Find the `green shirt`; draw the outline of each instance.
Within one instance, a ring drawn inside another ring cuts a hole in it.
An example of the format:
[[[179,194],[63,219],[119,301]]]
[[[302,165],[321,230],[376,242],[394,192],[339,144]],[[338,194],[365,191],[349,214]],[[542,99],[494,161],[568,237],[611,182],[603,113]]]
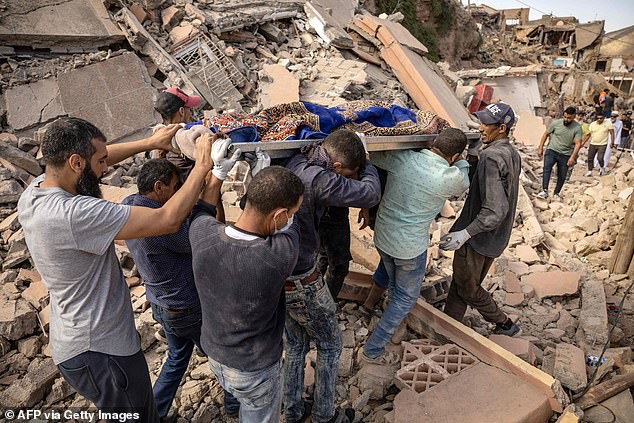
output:
[[[429,238],[429,227],[442,208],[448,198],[462,194],[469,186],[468,172],[469,164],[464,160],[459,160],[452,166],[443,158],[429,150],[416,151],[410,150],[370,152],[370,160],[375,166],[385,169],[388,173],[385,192],[380,204],[376,220],[374,241],[377,248],[395,258],[402,259],[411,259],[417,257],[427,250]]]
[[[548,148],[561,154],[570,156],[574,151],[575,140],[581,142],[583,135],[581,126],[578,122],[574,121],[567,126],[563,124],[563,119],[556,119],[549,125],[548,129],[549,135],[550,133]]]

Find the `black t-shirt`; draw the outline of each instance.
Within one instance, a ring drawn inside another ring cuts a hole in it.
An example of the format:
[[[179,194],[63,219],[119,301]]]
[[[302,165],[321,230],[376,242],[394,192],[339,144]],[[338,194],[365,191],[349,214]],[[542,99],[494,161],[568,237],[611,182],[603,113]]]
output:
[[[622,137],[628,137],[632,128],[632,122],[631,118],[627,117],[627,118],[622,119],[623,126],[622,133]]]

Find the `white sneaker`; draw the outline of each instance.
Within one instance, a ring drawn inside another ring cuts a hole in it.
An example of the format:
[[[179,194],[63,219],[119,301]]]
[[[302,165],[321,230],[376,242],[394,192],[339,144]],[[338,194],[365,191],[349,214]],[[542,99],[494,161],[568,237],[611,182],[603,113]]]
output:
[[[587,171],[585,174],[586,177],[588,177],[592,176],[592,171],[590,170],[591,171]]]
[[[603,167],[605,168],[600,168],[599,173],[600,176],[606,175],[608,172],[607,168]]]
[[[555,194],[553,197],[553,200],[561,202],[562,201],[563,201],[561,196],[559,194]]]
[[[537,194],[536,193],[536,197],[542,198],[544,199],[548,198],[548,193],[544,191],[542,191]]]

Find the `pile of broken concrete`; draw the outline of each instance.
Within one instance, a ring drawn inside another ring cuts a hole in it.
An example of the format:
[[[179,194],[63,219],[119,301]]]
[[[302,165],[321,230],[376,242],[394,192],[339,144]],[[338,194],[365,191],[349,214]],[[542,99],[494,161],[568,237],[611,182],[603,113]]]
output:
[[[331,106],[351,99],[381,99],[409,107],[429,108],[452,122],[463,122],[469,115],[424,57],[424,50],[391,18],[380,20],[367,14],[357,20],[354,32],[331,17],[353,15],[356,2],[340,2],[341,13],[326,13],[320,2],[284,2],[283,8],[259,2],[167,1],[126,2],[126,9],[117,2],[100,3],[71,0],[62,7],[98,18],[95,33],[83,34],[69,24],[65,36],[45,38],[29,32],[29,27],[3,52],[13,56],[0,66],[4,132],[0,136],[0,254],[2,261],[0,304],[0,405],[7,408],[94,407],[64,382],[52,362],[48,345],[49,298],[45,285],[32,264],[16,212],[16,202],[26,185],[42,172],[40,148],[42,125],[62,115],[80,116],[97,124],[111,140],[122,141],[141,137],[160,119],[151,106],[156,91],[175,85],[200,93],[217,112],[231,110],[250,112],[276,103],[300,100]],[[617,326],[608,340],[608,329],[627,284],[626,275],[611,275],[605,270],[634,185],[634,162],[626,155],[607,177],[585,178],[579,164],[564,191],[562,203],[531,198],[539,189],[540,164],[532,147],[522,148],[524,169],[521,205],[510,244],[483,284],[525,331],[519,338],[491,336],[492,327],[471,311],[465,321],[473,330],[559,380],[569,398],[584,388],[595,367],[585,365],[588,356],[596,356],[609,340],[607,359],[598,370],[595,384],[632,370],[631,349],[634,339],[634,302],[628,298]],[[350,277],[346,282],[347,300],[339,301],[339,315],[344,347],[339,367],[338,404],[354,406],[367,422],[415,422],[422,416],[477,415],[451,401],[463,391],[490,418],[492,398],[522,397],[514,412],[547,418],[553,413],[544,398],[514,376],[484,362],[464,345],[429,335],[410,316],[394,338],[392,348],[404,357],[397,367],[360,366],[356,355],[378,322],[382,306],[369,321],[357,309],[366,292]],[[194,357],[173,406],[182,422],[222,422],[222,392],[203,357]],[[142,281],[124,243],[115,244],[130,291],[138,329],[153,379],[158,375],[167,347],[153,337],[158,325],[153,321]],[[460,199],[447,204],[433,226],[427,276],[420,294],[431,304],[441,307],[451,280],[451,254],[437,249],[439,238],[448,231],[464,201]],[[204,84],[176,58],[195,40],[220,51],[215,64],[224,68],[225,86]],[[135,175],[145,159],[141,154],[114,167],[103,180],[104,198],[117,202],[134,192]],[[378,263],[370,229],[352,231],[353,270],[368,276]],[[228,221],[234,221],[240,212],[237,204],[249,179],[245,164],[240,164],[222,188]],[[312,394],[316,356],[313,349],[306,360],[306,395]],[[497,380],[497,391],[472,391],[471,387]],[[51,51],[40,55],[19,54],[25,45]],[[47,11],[47,6],[18,16],[21,20]],[[398,66],[403,59],[416,66]],[[385,41],[399,33],[398,41]],[[355,212],[350,223],[357,227]],[[491,420],[505,421],[502,414]],[[119,48],[127,40],[129,48]]]

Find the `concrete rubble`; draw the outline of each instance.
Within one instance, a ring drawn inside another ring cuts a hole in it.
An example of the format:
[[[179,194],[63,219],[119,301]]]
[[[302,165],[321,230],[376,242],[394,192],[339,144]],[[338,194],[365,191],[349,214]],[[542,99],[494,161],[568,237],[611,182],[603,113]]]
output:
[[[562,195],[563,201],[543,200],[533,197],[541,188],[541,163],[535,149],[550,118],[557,115],[555,93],[564,89],[567,101],[588,97],[582,86],[593,78],[576,69],[552,70],[546,60],[530,60],[537,46],[492,47],[503,43],[489,13],[480,15],[484,45],[476,58],[448,58],[437,66],[429,60],[431,50],[409,32],[401,14],[373,16],[363,2],[326,0],[262,2],[246,1],[72,1],[11,4],[0,12],[0,51],[8,57],[0,61],[0,262],[0,404],[4,407],[74,407],[85,410],[91,405],[62,380],[51,360],[47,334],[51,308],[45,283],[34,269],[16,213],[16,202],[28,183],[43,171],[40,148],[42,126],[59,116],[70,115],[92,120],[112,141],[140,138],[160,119],[151,106],[157,91],[173,85],[202,96],[214,112],[233,111],[251,112],[280,103],[301,100],[332,107],[349,100],[382,99],[402,106],[429,109],[465,130],[474,124],[465,108],[479,83],[496,87],[493,96],[516,100],[520,118],[512,134],[523,160],[521,203],[509,247],[495,262],[483,284],[506,313],[521,325],[524,333],[515,339],[491,334],[493,327],[470,309],[464,323],[528,367],[554,377],[570,394],[582,391],[596,367],[585,365],[588,356],[597,356],[607,342],[606,363],[594,383],[632,372],[632,346],[634,342],[634,298],[627,298],[615,330],[608,332],[628,283],[627,275],[610,275],[606,269],[634,186],[634,159],[625,153],[606,177],[584,177],[584,151]],[[489,421],[546,422],[554,413],[548,398],[519,375],[483,362],[466,345],[421,336],[426,323],[411,314],[389,348],[403,356],[397,367],[359,365],[358,352],[378,323],[382,305],[369,320],[358,309],[372,286],[371,274],[379,260],[370,229],[357,230],[356,209],[351,211],[353,266],[339,297],[338,316],[345,346],[338,369],[337,404],[355,407],[364,422],[418,422],[423,414],[427,421]],[[173,406],[181,422],[222,422],[222,391],[203,357],[194,355]],[[439,238],[448,232],[464,202],[464,197],[448,202],[432,226],[427,273],[420,295],[430,304],[441,308],[451,283],[452,253],[437,249]],[[151,315],[144,285],[124,243],[116,243],[152,380],[158,376],[167,347],[153,336],[158,327]],[[117,203],[135,191],[135,178],[145,158],[140,154],[111,169],[101,182],[104,198]],[[247,174],[243,163],[224,184],[223,197],[228,221],[236,220]],[[631,414],[632,397],[625,391],[600,404],[607,404],[622,421]],[[315,349],[307,357],[305,394],[314,392]],[[213,50],[213,56],[187,56],[202,44]],[[201,69],[218,71],[216,84],[201,74]],[[601,406],[585,410],[587,416],[601,416]],[[24,48],[45,49],[43,54],[23,54]],[[470,397],[464,405],[452,400],[457,397]],[[474,65],[458,71],[456,63]],[[487,58],[482,49],[487,46],[493,56]],[[485,383],[492,389],[472,389]]]

